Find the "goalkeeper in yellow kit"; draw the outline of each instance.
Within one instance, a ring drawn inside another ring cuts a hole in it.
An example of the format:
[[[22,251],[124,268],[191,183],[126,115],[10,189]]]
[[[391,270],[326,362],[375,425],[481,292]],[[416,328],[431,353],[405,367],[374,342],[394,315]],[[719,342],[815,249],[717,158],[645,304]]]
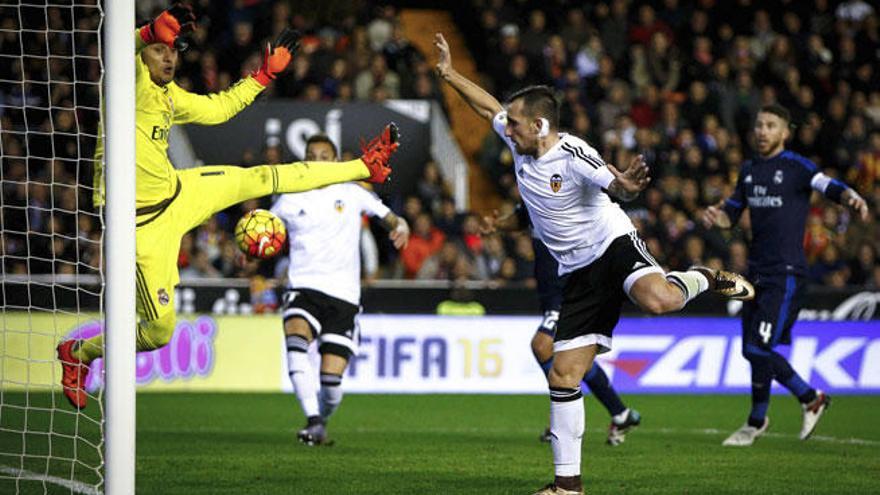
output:
[[[242,201],[271,194],[301,192],[335,183],[358,180],[384,183],[391,170],[387,163],[398,145],[396,125],[390,123],[381,135],[365,146],[361,159],[331,163],[303,162],[245,168],[233,166],[208,166],[176,171],[167,156],[169,130],[173,124],[193,123],[215,125],[229,120],[248,105],[289,63],[299,43],[299,33],[287,29],[264,51],[261,68],[222,93],[198,95],[185,91],[173,81],[178,57],[177,47],[184,48],[185,42],[180,35],[194,28],[195,18],[188,6],[176,4],[135,32],[136,40],[136,264],[137,351],[150,351],[168,344],[175,328],[174,288],[179,282],[177,259],[182,236],[217,212]],[[103,335],[86,340],[67,340],[58,345],[57,353],[63,368],[62,384],[65,395],[74,407],[81,409],[88,403],[84,386],[90,363],[103,355]],[[96,203],[103,206],[103,170],[98,168],[95,175]],[[102,155],[103,145],[99,143],[96,155]]]

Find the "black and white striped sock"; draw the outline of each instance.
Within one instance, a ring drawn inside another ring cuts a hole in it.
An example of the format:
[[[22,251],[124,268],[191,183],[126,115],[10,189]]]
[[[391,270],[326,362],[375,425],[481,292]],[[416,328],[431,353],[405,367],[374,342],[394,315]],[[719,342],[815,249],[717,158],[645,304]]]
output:
[[[314,373],[308,354],[309,340],[299,335],[287,335],[286,341],[289,375],[294,391],[306,417],[319,416],[319,408]]]
[[[320,394],[320,414],[325,420],[333,414],[339,406],[343,397],[343,391],[341,385],[343,376],[330,373],[320,373],[320,380],[321,385]]]

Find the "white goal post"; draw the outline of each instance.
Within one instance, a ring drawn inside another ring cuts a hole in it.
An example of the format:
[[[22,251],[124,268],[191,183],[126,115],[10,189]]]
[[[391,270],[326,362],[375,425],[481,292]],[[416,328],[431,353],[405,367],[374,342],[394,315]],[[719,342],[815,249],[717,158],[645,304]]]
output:
[[[131,494],[135,489],[135,85],[135,0],[15,0],[0,2],[0,302],[0,493]],[[95,359],[84,387],[89,399],[85,409],[73,408],[62,395],[62,368],[55,349],[60,342],[97,335],[105,331],[105,359]],[[106,182],[106,208],[93,206],[95,159],[103,160]],[[99,137],[104,143],[104,158],[94,156]]]
[[[135,133],[135,43],[133,35],[135,20],[134,0],[105,0],[106,21],[105,36],[106,77],[105,82],[105,123],[106,231],[105,235],[106,271],[105,330],[106,368],[106,421],[105,492],[111,495],[134,494],[135,479],[135,324]]]

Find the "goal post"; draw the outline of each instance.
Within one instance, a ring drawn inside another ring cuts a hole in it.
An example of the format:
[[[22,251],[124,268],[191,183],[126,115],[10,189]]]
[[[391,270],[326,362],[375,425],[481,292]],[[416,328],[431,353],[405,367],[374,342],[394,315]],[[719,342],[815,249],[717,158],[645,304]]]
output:
[[[23,0],[0,3],[0,304],[0,494],[49,493],[96,494],[133,494],[135,486],[135,77],[135,0]],[[60,342],[91,337],[105,331],[105,359],[94,360],[85,385],[89,405],[84,409],[72,408],[62,393],[62,369],[55,350]],[[94,170],[104,164],[106,208],[94,206]],[[94,156],[98,138],[104,141],[104,157]]]
[[[135,324],[135,132],[135,43],[133,35],[135,23],[135,0],[106,0],[105,5],[105,32],[104,41],[106,66],[104,114],[106,198],[105,218],[106,222],[105,242],[106,264],[105,333],[106,413],[105,492],[110,495],[134,494],[135,480]]]

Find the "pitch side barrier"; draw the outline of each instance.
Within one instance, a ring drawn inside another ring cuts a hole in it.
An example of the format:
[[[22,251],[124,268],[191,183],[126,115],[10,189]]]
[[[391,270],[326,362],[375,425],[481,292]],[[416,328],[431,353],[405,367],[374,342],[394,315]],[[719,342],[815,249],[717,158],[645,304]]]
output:
[[[252,292],[250,280],[242,279],[201,279],[182,281],[174,298],[178,313],[223,315],[271,313],[276,311],[280,300],[280,289]],[[21,277],[7,275],[0,283],[0,306],[13,310],[17,308],[30,308],[37,311],[55,308],[94,311],[98,309],[98,299],[91,294],[97,291],[81,290],[98,284],[97,278],[56,275]],[[384,280],[363,289],[362,302],[366,313],[399,314],[434,314],[438,305],[452,296],[449,282]],[[880,320],[880,291],[856,288],[835,289],[812,285],[805,295],[805,304],[799,315],[800,320]],[[494,287],[484,283],[475,282],[466,284],[464,294],[471,299],[480,303],[489,315],[534,315],[540,311],[535,290],[523,287]],[[690,303],[679,316],[739,316],[741,303],[725,301],[712,295],[703,295]],[[627,302],[623,314],[637,316],[644,314]]]
[[[361,343],[344,379],[348,393],[546,393],[546,380],[532,357],[529,343],[541,317],[496,315],[472,317],[368,314],[360,316]],[[618,390],[624,393],[749,393],[749,365],[742,356],[739,319],[727,317],[675,317],[657,318],[624,316],[615,332],[612,351],[598,358]],[[224,391],[291,392],[279,315],[264,315],[179,315],[176,332],[169,345],[159,350],[136,355],[136,379],[141,390],[201,392]],[[780,352],[789,357],[794,368],[813,385],[835,394],[880,394],[880,332],[876,321],[802,321],[797,324],[792,345],[777,347]],[[5,357],[4,376],[0,389],[19,390],[26,384],[30,391],[56,386],[57,372],[53,358],[55,339],[29,340],[25,332],[11,332],[0,344],[0,354]],[[5,319],[8,328],[25,328],[29,324],[52,324],[68,336],[90,337],[103,329],[100,320],[85,321],[61,314],[8,312]],[[95,391],[101,386],[103,359],[94,361],[86,388]]]

